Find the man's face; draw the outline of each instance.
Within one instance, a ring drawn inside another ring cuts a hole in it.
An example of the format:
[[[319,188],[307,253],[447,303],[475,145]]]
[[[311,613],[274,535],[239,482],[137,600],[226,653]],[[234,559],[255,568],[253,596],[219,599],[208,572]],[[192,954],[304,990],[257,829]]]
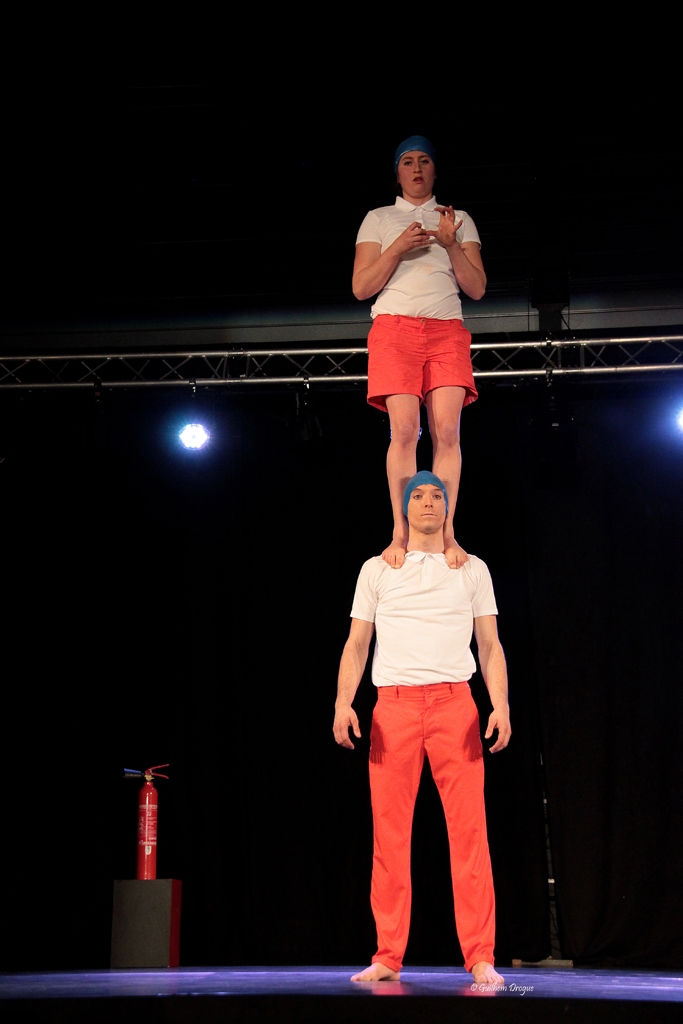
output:
[[[398,166],[398,181],[402,189],[404,196],[413,199],[427,199],[431,196],[435,179],[435,166],[432,160],[426,153],[419,151],[412,151],[401,155]]]
[[[446,516],[445,501],[443,491],[435,485],[425,485],[416,487],[411,493],[408,502],[408,521],[411,528],[425,534],[433,534],[443,529]]]

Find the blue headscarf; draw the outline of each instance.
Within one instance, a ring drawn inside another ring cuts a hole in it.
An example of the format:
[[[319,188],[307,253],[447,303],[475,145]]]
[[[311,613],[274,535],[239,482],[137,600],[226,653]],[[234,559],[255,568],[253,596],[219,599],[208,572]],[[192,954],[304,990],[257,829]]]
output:
[[[435,160],[435,151],[433,145],[426,137],[418,135],[413,135],[404,140],[396,149],[394,161],[394,171],[397,172],[400,158],[407,152],[415,151],[424,152],[433,160]]]
[[[404,491],[403,508],[404,514],[407,516],[408,505],[410,496],[413,490],[418,487],[424,485],[432,485],[437,487],[443,491],[446,510],[446,514],[448,514],[448,495],[444,484],[441,479],[430,471],[419,471],[409,480]]]

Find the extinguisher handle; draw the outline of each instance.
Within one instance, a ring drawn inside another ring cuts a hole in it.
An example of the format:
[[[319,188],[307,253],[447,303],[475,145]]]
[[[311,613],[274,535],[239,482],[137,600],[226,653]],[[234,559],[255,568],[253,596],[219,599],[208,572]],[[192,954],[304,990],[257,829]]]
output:
[[[149,768],[144,771],[124,768],[124,778],[139,778],[145,776],[169,779],[168,775],[157,772],[156,769],[169,766],[167,763]]]

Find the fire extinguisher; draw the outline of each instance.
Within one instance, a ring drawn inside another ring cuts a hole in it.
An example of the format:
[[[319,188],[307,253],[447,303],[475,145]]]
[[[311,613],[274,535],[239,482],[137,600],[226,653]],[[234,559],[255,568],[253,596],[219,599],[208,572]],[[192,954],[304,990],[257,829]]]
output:
[[[138,880],[152,880],[156,878],[157,836],[158,812],[158,793],[153,782],[154,777],[168,779],[167,775],[159,773],[156,769],[170,766],[165,764],[148,768],[144,772],[132,769],[124,769],[124,777],[130,778],[141,777],[145,780],[139,792],[138,807],[137,871],[136,876]]]

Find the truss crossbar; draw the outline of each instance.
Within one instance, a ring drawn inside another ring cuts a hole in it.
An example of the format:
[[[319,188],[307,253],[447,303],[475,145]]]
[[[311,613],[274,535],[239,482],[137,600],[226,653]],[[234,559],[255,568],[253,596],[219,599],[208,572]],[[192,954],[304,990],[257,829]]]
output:
[[[40,355],[0,357],[0,389],[119,388],[185,386],[217,386],[315,384],[353,385],[367,381],[367,347],[356,348],[247,349],[214,351],[102,353],[73,355]],[[512,341],[473,343],[471,348],[475,379],[519,379],[554,376],[612,376],[619,373],[644,372],[669,372],[683,369],[683,335],[663,335],[647,337],[516,342]]]

